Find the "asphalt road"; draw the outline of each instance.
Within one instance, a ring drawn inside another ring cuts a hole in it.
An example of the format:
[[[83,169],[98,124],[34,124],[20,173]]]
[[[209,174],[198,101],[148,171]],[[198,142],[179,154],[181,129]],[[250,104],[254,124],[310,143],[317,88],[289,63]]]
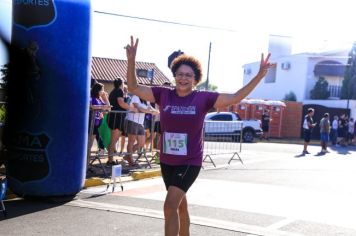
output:
[[[318,235],[322,236],[335,235],[356,235],[356,212],[354,180],[356,179],[356,147],[345,148],[339,147],[330,149],[330,153],[319,155],[320,146],[310,146],[309,150],[311,154],[304,156],[300,155],[303,146],[296,144],[264,143],[243,144],[240,152],[236,146],[225,146],[222,154],[213,149],[211,157],[216,167],[210,162],[204,162],[204,166],[198,179],[187,194],[192,222],[191,235]],[[165,192],[162,180],[161,177],[123,183],[124,191],[117,187],[113,193],[105,185],[82,190],[72,201],[63,203],[49,203],[42,201],[29,201],[18,199],[4,202],[8,212],[8,218],[0,221],[0,235],[163,235],[163,215],[162,210]]]

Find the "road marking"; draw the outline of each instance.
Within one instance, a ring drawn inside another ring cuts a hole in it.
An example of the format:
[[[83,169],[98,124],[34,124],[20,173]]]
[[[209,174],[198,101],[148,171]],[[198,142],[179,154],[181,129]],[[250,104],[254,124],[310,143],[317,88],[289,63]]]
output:
[[[306,189],[279,185],[231,181],[211,179],[204,179],[199,177],[187,194],[190,205],[206,206],[239,211],[250,212],[283,217],[289,219],[301,219],[309,221],[356,229],[354,222],[356,215],[356,206],[354,203],[355,195],[351,190],[349,194],[336,192],[322,191],[315,189]],[[164,201],[166,193],[162,178],[154,178],[124,183],[124,193],[118,187],[114,195],[124,195],[137,198]],[[90,194],[107,194],[112,192],[105,192],[105,185],[100,188],[91,188],[82,192]],[[269,227],[278,227],[278,225],[287,224],[289,220],[285,220]],[[329,204],[336,201],[339,204]],[[144,187],[144,191],[138,190]],[[242,164],[235,163],[237,166]]]
[[[190,216],[191,224],[199,225],[209,227],[217,228],[230,231],[246,233],[254,235],[263,235],[286,236],[297,236],[301,234],[290,233],[283,231],[271,229],[264,228],[264,227],[248,225],[235,222],[219,220],[210,218],[195,216]],[[103,203],[81,200],[74,200],[64,205],[75,207],[78,207],[99,210],[114,212],[133,215],[142,216],[159,219],[164,219],[163,212],[161,211],[145,208],[133,207],[125,205],[119,205],[115,204]]]
[[[131,196],[136,197],[134,196],[144,195],[157,192],[165,192],[166,190],[163,184],[158,184],[160,185],[155,185],[145,186],[138,188],[134,188],[123,191],[116,191],[111,195],[127,196]]]

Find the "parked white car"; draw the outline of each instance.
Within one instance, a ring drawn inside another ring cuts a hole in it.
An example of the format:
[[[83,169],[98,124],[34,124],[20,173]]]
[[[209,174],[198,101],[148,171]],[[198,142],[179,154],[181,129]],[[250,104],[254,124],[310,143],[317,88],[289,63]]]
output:
[[[253,142],[255,137],[260,137],[263,132],[261,128],[261,120],[242,120],[238,114],[233,112],[210,112],[205,116],[204,127],[204,132],[205,138],[217,138],[221,137],[226,138],[230,138],[234,141],[238,141],[241,135],[241,129],[242,131],[242,140],[245,142]]]

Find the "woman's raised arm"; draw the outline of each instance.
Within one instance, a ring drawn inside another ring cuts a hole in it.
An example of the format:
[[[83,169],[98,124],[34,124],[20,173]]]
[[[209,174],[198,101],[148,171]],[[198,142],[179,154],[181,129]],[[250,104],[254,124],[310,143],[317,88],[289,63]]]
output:
[[[233,104],[237,104],[238,103],[250,93],[264,77],[268,71],[268,69],[275,66],[275,63],[271,63],[269,62],[269,58],[271,54],[269,53],[265,60],[263,53],[261,56],[261,61],[259,70],[255,77],[246,85],[235,93],[231,94],[223,93],[219,95],[214,105],[214,108],[223,108]]]
[[[136,74],[135,59],[139,40],[138,41],[138,37],[134,42],[133,36],[131,36],[131,43],[126,46],[125,46],[128,64],[127,69],[127,83],[128,91],[144,100],[152,102],[155,102],[155,99],[153,95],[152,89],[148,86],[140,85],[137,83]]]

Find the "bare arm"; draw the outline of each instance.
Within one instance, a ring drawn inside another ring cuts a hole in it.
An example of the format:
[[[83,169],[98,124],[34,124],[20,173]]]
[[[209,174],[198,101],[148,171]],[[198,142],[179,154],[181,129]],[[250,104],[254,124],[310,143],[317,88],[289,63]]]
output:
[[[259,70],[256,76],[246,85],[235,93],[233,94],[229,94],[223,93],[218,96],[217,100],[214,105],[214,108],[223,108],[233,104],[237,104],[251,92],[264,77],[266,74],[269,68],[270,68],[276,65],[275,64],[268,61],[270,56],[270,52],[265,60],[263,53],[261,56],[261,61]]]
[[[135,42],[134,41],[133,36],[131,36],[131,42],[130,46],[129,43],[125,48],[128,62],[127,71],[127,84],[129,92],[139,97],[144,100],[152,102],[156,102],[155,101],[152,90],[150,87],[142,85],[138,85],[136,77],[135,58],[139,40],[137,38]]]
[[[118,97],[117,100],[117,102],[120,106],[121,107],[127,110],[127,111],[131,111],[136,112],[136,109],[128,104],[128,103],[125,102],[123,97]]]

